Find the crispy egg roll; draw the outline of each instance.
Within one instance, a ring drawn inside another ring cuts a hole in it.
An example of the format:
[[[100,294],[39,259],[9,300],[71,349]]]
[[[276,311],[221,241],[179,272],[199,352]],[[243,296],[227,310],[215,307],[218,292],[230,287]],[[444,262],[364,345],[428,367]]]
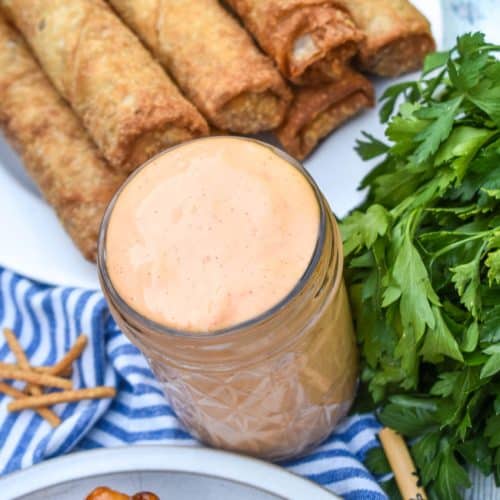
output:
[[[435,42],[433,38],[428,20],[407,0],[335,0],[348,11],[356,24],[365,34],[365,40],[361,43],[358,59],[360,69],[377,75],[393,77],[421,68],[426,55],[435,50]]]
[[[343,77],[340,81],[320,86],[310,87],[301,87],[296,89],[295,98],[283,124],[275,133],[285,150],[298,159],[303,160],[313,151],[319,141],[363,109],[374,105],[374,92],[372,84],[360,74],[346,69]]]
[[[103,0],[0,0],[0,4],[13,22],[24,35],[47,74],[63,97],[70,103],[103,154],[112,166],[128,173],[163,148],[208,133],[207,124],[195,107],[185,99],[175,85],[136,37],[118,18]]]
[[[123,20],[134,30],[173,77],[183,92],[197,107],[213,126],[236,133],[254,133],[275,128],[281,123],[292,96],[284,81],[270,59],[261,53],[245,30],[216,0],[134,0],[109,0]]]
[[[295,84],[315,84],[333,81],[338,79],[349,60],[356,54],[363,35],[355,25],[349,14],[339,8],[334,0],[225,0],[242,20],[247,28],[254,36],[264,51],[272,57],[283,74]]]
[[[59,218],[74,242],[86,258],[95,260],[99,227],[106,206],[124,179],[122,175],[110,170],[78,119],[52,86],[28,50],[19,34],[6,24],[5,20],[0,17],[0,125],[6,136],[21,155],[27,170],[47,200],[54,208]]]

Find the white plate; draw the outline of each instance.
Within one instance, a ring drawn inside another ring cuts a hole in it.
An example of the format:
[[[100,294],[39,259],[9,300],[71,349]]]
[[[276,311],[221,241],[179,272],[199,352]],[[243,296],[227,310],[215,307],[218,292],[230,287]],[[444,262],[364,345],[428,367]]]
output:
[[[254,459],[225,452],[199,448],[167,446],[137,446],[106,449],[75,453],[48,461],[0,479],[1,500],[66,500],[83,499],[97,486],[106,486],[130,494],[142,491],[152,491],[162,499],[190,500],[194,499],[215,500],[260,500],[299,499],[330,500],[339,498],[328,491],[279,467]]]
[[[19,160],[0,135],[0,264],[41,282],[82,287],[92,289],[98,289],[96,268],[82,258],[60,225],[53,211],[40,196],[36,188],[26,175]],[[353,149],[356,139],[360,137],[362,129],[382,137],[383,129],[379,124],[377,111],[370,111],[353,120],[329,137],[305,164],[326,196],[336,214],[341,218],[362,200],[363,196],[357,189],[360,180],[368,171],[370,166],[359,159]],[[431,21],[433,32],[439,44],[443,38],[441,5],[437,0],[413,0],[413,2]],[[392,85],[393,81],[378,81],[376,87],[378,97],[388,84]]]

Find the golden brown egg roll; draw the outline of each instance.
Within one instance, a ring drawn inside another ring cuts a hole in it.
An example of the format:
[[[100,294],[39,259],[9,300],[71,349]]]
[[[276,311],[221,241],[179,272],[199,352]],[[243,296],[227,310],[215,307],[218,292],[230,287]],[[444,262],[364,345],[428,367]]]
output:
[[[359,73],[346,69],[340,81],[320,86],[296,88],[295,98],[282,126],[275,132],[284,149],[293,156],[301,160],[307,157],[321,140],[347,120],[355,115],[365,108],[374,106],[374,92],[372,84]]]
[[[275,128],[281,123],[292,95],[270,59],[261,53],[245,30],[216,0],[109,0],[123,20],[134,30],[173,77],[183,92],[215,127],[238,133],[254,133]]]
[[[8,138],[21,155],[27,170],[47,200],[53,207],[69,235],[86,258],[95,260],[99,227],[106,206],[124,179],[121,175],[111,170],[103,160],[78,119],[52,86],[30,53],[19,34],[6,24],[4,19],[0,17],[0,126]]]
[[[188,102],[158,64],[135,36],[118,18],[103,0],[1,0],[0,4],[18,28],[24,35],[47,74],[61,94],[70,103],[103,154],[113,167],[129,172],[163,148],[208,133],[207,123],[192,104]]]
[[[225,0],[241,18],[247,28],[254,36],[264,51],[272,57],[283,74],[295,84],[315,84],[333,81],[339,78],[347,63],[356,53],[364,35],[356,27],[349,15],[337,6],[335,0]]]
[[[360,69],[377,75],[394,77],[421,68],[426,55],[435,50],[435,42],[433,38],[428,20],[407,0],[336,0],[342,7],[348,11],[356,24],[365,34],[365,40],[361,44],[358,60]]]

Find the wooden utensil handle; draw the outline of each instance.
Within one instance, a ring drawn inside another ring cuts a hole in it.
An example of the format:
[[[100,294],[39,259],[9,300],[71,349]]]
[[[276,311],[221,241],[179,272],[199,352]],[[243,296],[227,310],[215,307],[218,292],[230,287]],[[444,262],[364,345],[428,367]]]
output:
[[[389,428],[385,428],[378,434],[386,456],[395,476],[396,481],[403,500],[427,500],[427,496],[424,489],[420,484],[420,480],[414,463],[404,440],[401,435]]]

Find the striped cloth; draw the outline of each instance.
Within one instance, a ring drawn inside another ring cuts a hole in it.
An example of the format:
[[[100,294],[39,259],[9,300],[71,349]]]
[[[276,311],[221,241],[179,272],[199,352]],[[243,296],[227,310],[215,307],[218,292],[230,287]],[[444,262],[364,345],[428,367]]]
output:
[[[26,411],[14,414],[6,411],[10,397],[0,395],[0,474],[5,474],[61,454],[79,450],[139,443],[163,443],[189,446],[197,443],[181,426],[152,375],[143,356],[120,332],[110,316],[105,301],[100,292],[42,285],[0,268],[0,328],[10,327],[16,333],[31,362],[35,365],[54,364],[69,348],[82,331],[90,337],[89,345],[74,367],[73,382],[75,387],[91,387],[97,385],[116,386],[117,396],[113,401],[103,400],[56,405],[54,409],[64,422],[55,430],[34,412]],[[348,500],[381,500],[386,498],[377,483],[363,465],[362,461],[368,450],[378,445],[375,436],[380,426],[372,415],[358,415],[344,421],[328,439],[310,455],[300,459],[288,461],[282,465],[325,486]],[[0,332],[0,361],[13,362],[13,358]]]

